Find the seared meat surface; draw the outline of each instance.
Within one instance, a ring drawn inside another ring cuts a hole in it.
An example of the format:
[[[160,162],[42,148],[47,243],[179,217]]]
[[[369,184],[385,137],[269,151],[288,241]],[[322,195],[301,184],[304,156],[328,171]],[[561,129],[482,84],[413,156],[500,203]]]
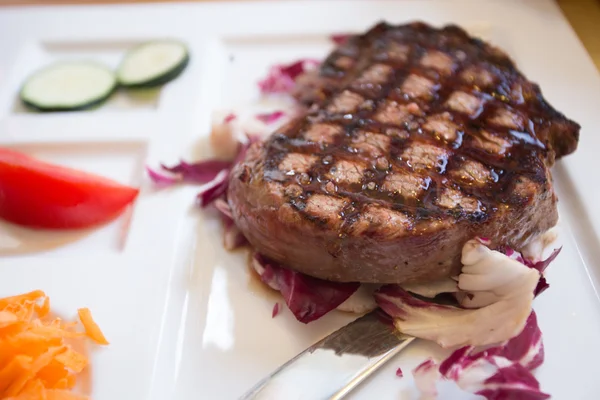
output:
[[[299,78],[296,97],[309,111],[272,134],[266,142],[254,144],[231,174],[228,198],[236,224],[259,252],[299,272],[327,280],[384,283],[426,282],[454,275],[459,271],[462,244],[476,236],[488,237],[495,244],[520,248],[557,222],[556,198],[549,169],[556,159],[576,150],[580,126],[553,109],[543,98],[538,86],[525,79],[505,53],[451,25],[438,30],[422,23],[394,26],[380,23],[363,35],[350,37],[327,57],[318,70]]]

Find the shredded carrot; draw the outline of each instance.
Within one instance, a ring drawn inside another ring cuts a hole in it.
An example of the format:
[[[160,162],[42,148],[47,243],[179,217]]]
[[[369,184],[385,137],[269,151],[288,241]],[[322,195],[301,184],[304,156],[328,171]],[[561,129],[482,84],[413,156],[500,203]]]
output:
[[[73,393],[69,391],[57,389],[46,390],[47,400],[89,400],[89,396],[80,395]]]
[[[72,376],[69,371],[65,368],[63,364],[55,359],[56,360],[51,361],[48,365],[40,370],[37,375],[40,380],[41,380],[45,387],[49,387],[56,388],[59,381],[65,379],[69,376]]]
[[[71,374],[59,380],[58,380],[54,386],[55,389],[72,389],[75,385],[76,384],[75,375]]]
[[[0,311],[0,329],[5,328],[18,322],[19,322],[19,319],[14,313],[5,311]]]
[[[29,381],[35,378],[38,372],[47,365],[59,354],[66,350],[65,345],[60,347],[51,347],[43,354],[33,361],[27,370],[10,385],[5,391],[4,395],[13,396],[19,394]]]
[[[91,313],[86,307],[78,310],[80,322],[64,322],[58,318],[50,319],[50,300],[43,291],[38,290],[23,294],[0,299],[0,400],[88,400],[88,396],[77,394],[73,391],[77,384],[77,377],[85,370],[89,363],[88,358],[78,350],[83,348],[89,339],[97,344],[109,344],[101,330],[92,318]]]
[[[39,317],[39,318],[43,318],[44,317],[48,314],[50,310],[50,306],[49,297],[46,296],[42,305],[41,306],[35,305],[35,310]]]
[[[98,326],[93,319],[90,310],[86,308],[82,308],[78,310],[79,317],[82,323],[89,338],[99,344],[105,345],[109,344],[102,332]]]
[[[73,389],[73,388],[77,382],[75,380],[75,375],[70,375],[65,378],[63,378],[57,382],[54,386],[55,389]]]
[[[7,398],[13,400],[47,400],[47,397],[45,393],[45,389],[43,384],[39,379],[35,379],[28,382],[26,386],[18,396]]]
[[[21,304],[27,301],[34,301],[40,298],[45,297],[45,293],[41,290],[38,290],[20,295],[8,297],[0,299],[0,309],[3,309],[11,305]]]
[[[77,352],[72,349],[67,349],[66,351],[56,356],[55,360],[59,362],[65,366],[68,369],[76,373],[81,372],[87,365],[88,360],[85,356]]]
[[[6,395],[7,389],[23,375],[28,369],[31,364],[31,357],[26,356],[22,355],[16,355],[0,372],[0,394]]]

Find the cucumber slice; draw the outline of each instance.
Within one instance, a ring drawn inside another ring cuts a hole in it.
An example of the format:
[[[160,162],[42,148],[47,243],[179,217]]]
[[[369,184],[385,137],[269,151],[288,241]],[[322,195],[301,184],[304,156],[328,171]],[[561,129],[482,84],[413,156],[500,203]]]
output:
[[[160,41],[154,41],[142,44],[134,48],[127,53],[123,61],[117,71],[117,78],[120,84],[126,87],[152,87],[164,84],[176,78],[185,68],[189,61],[189,54],[186,45],[181,42],[173,40],[162,40]]]
[[[56,63],[35,72],[27,79],[20,92],[20,97],[24,104],[39,111],[70,111],[86,109],[101,103],[109,97],[117,86],[115,74],[108,68],[100,64],[86,61],[73,61]]]

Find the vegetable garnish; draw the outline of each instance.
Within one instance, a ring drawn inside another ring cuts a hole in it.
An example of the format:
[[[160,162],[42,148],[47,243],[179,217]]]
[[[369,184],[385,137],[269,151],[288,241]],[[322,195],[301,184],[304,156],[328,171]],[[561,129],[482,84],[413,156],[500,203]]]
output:
[[[234,113],[230,113],[226,115],[223,121],[225,123],[229,123],[235,120],[237,117]]]
[[[96,62],[71,60],[61,61],[47,66],[33,73],[24,83],[19,94],[22,101],[26,106],[32,109],[45,112],[60,111],[75,111],[89,109],[105,102],[116,90],[118,85],[124,88],[144,88],[155,87],[166,83],[174,79],[181,74],[188,64],[190,58],[186,45],[180,41],[172,40],[158,40],[139,45],[127,52],[116,73],[106,66]]]
[[[88,337],[98,344],[103,345],[107,345],[109,344],[99,327],[95,322],[92,317],[91,312],[88,308],[82,308],[78,310],[79,318],[85,329],[85,331]]]
[[[160,171],[155,170],[147,166],[145,168],[148,175],[155,184],[163,186],[167,186],[172,185],[178,183],[182,180],[180,176],[177,176]]]
[[[230,207],[224,199],[219,198],[212,203],[220,213],[223,225],[224,231],[223,237],[224,247],[226,250],[231,251],[244,246],[248,244],[248,243],[245,237],[234,223]]]
[[[212,126],[209,139],[211,148],[216,159],[231,161],[235,158],[239,151],[241,145],[239,141],[238,134],[242,131],[239,118],[235,113],[229,112],[224,117],[221,115],[213,116]]]
[[[173,167],[161,166],[166,171],[176,174],[180,174],[184,180],[194,183],[205,183],[210,181],[221,171],[230,167],[231,163],[226,161],[212,160],[205,161],[197,162],[192,164],[182,161]]]
[[[275,122],[284,116],[285,116],[285,112],[284,112],[280,110],[279,111],[275,111],[268,113],[264,113],[256,115],[256,118],[262,122],[266,124],[271,124]]]
[[[531,260],[527,258],[522,254],[508,247],[503,248],[498,250],[501,251],[509,257],[527,266],[540,272],[541,276],[539,281],[534,291],[535,296],[539,295],[550,287],[544,275],[543,274],[548,266],[560,253],[563,247],[555,248],[546,260],[536,259]]]
[[[125,87],[136,88],[143,88],[159,86],[173,80],[181,74],[188,64],[190,58],[187,46],[182,42],[175,40],[159,40],[144,43],[130,50],[125,56],[117,71],[117,78],[120,84]]]
[[[273,307],[272,312],[272,318],[275,318],[280,312],[280,306],[279,302],[276,302]]]
[[[216,179],[222,171],[228,171],[231,167],[232,163],[228,161],[214,160],[207,160],[198,162],[190,163],[183,161],[176,165],[169,167],[161,164],[161,170],[157,171],[147,166],[146,169],[149,176],[155,183],[165,185],[181,183],[206,184]]]
[[[271,67],[267,76],[258,83],[260,90],[262,94],[289,93],[294,89],[296,80],[302,73],[315,68],[320,64],[320,60],[308,59],[302,59],[293,63],[285,65],[282,64]]]
[[[186,182],[206,185],[197,196],[197,204],[203,209],[217,200],[224,198],[227,191],[230,171],[237,163],[243,159],[248,148],[254,143],[260,140],[258,136],[248,135],[245,143],[239,143],[235,157],[232,161],[214,160],[208,160],[191,163],[183,161],[172,167],[160,166],[165,172],[155,170],[147,166],[146,169],[149,176],[157,185],[168,185]]]
[[[0,218],[16,224],[37,228],[64,229],[87,228],[105,223],[117,217],[137,197],[139,190],[100,176],[41,161],[27,155],[5,148],[0,148]]]
[[[151,180],[159,186],[163,186],[186,182],[201,184],[205,184],[204,188],[197,194],[196,201],[200,208],[205,208],[213,203],[221,214],[224,228],[223,239],[224,247],[228,250],[233,250],[244,246],[249,243],[233,221],[231,211],[225,199],[228,186],[230,171],[244,156],[248,148],[254,143],[260,140],[257,136],[248,136],[245,144],[239,143],[233,161],[209,160],[192,163],[182,162],[172,167],[160,166],[164,171],[156,171],[147,166],[146,170]]]
[[[93,319],[89,310],[84,308],[78,310],[83,330],[77,330],[78,322],[66,323],[59,318],[50,318],[50,300],[43,291],[37,290],[24,294],[0,299],[0,399],[13,400],[86,400],[87,396],[77,394],[72,391],[76,385],[78,376],[87,366],[89,362],[88,357],[74,348],[86,347],[88,340],[105,345],[109,343]]]
[[[88,109],[104,102],[114,91],[117,85],[115,74],[107,67],[102,64],[84,61],[64,61],[46,67],[36,72],[27,79],[20,92],[21,99],[26,106],[41,111],[72,111]]]
[[[332,282],[314,278],[280,266],[276,263],[256,253],[253,259],[253,266],[263,282],[275,290],[280,291],[288,307],[299,322],[308,323],[321,317],[337,307],[350,297],[359,287],[360,283],[344,283]]]
[[[345,42],[351,35],[352,34],[346,33],[340,33],[336,34],[332,34],[329,39],[337,45],[339,45]]]
[[[229,170],[222,170],[211,182],[211,186],[197,194],[197,202],[200,207],[203,208],[214,202],[216,200],[223,197],[227,191],[228,185]]]
[[[486,246],[480,241],[475,239],[469,241],[463,246],[462,261],[463,267],[457,279],[459,291],[454,294],[460,306],[444,305],[418,298],[396,285],[385,285],[375,295],[379,306],[387,313],[394,318],[396,327],[403,333],[424,339],[431,340],[446,348],[466,345],[481,346],[499,343],[516,336],[523,328],[531,311],[535,290],[541,276],[539,271]]]
[[[214,203],[215,208],[225,217],[231,220],[233,218],[230,206],[229,205],[225,200],[221,199],[217,199]]]
[[[533,311],[529,316],[524,329],[515,337],[500,345],[477,352],[470,346],[460,347],[441,363],[436,363],[430,358],[413,370],[416,385],[421,392],[422,398],[434,400],[437,396],[436,382],[441,379],[453,381],[464,391],[482,396],[489,400],[502,399],[540,400],[550,398],[547,394],[541,392],[539,383],[530,371],[541,365],[544,360],[544,351],[541,332],[537,323],[536,315]]]

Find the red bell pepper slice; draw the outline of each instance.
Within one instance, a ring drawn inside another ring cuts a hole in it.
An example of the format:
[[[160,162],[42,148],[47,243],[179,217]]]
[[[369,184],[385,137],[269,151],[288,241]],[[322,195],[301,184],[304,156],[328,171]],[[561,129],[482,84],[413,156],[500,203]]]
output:
[[[16,224],[37,228],[62,229],[86,228],[105,223],[117,217],[137,197],[139,190],[96,175],[41,161],[24,154],[4,148],[0,148],[0,218]]]

